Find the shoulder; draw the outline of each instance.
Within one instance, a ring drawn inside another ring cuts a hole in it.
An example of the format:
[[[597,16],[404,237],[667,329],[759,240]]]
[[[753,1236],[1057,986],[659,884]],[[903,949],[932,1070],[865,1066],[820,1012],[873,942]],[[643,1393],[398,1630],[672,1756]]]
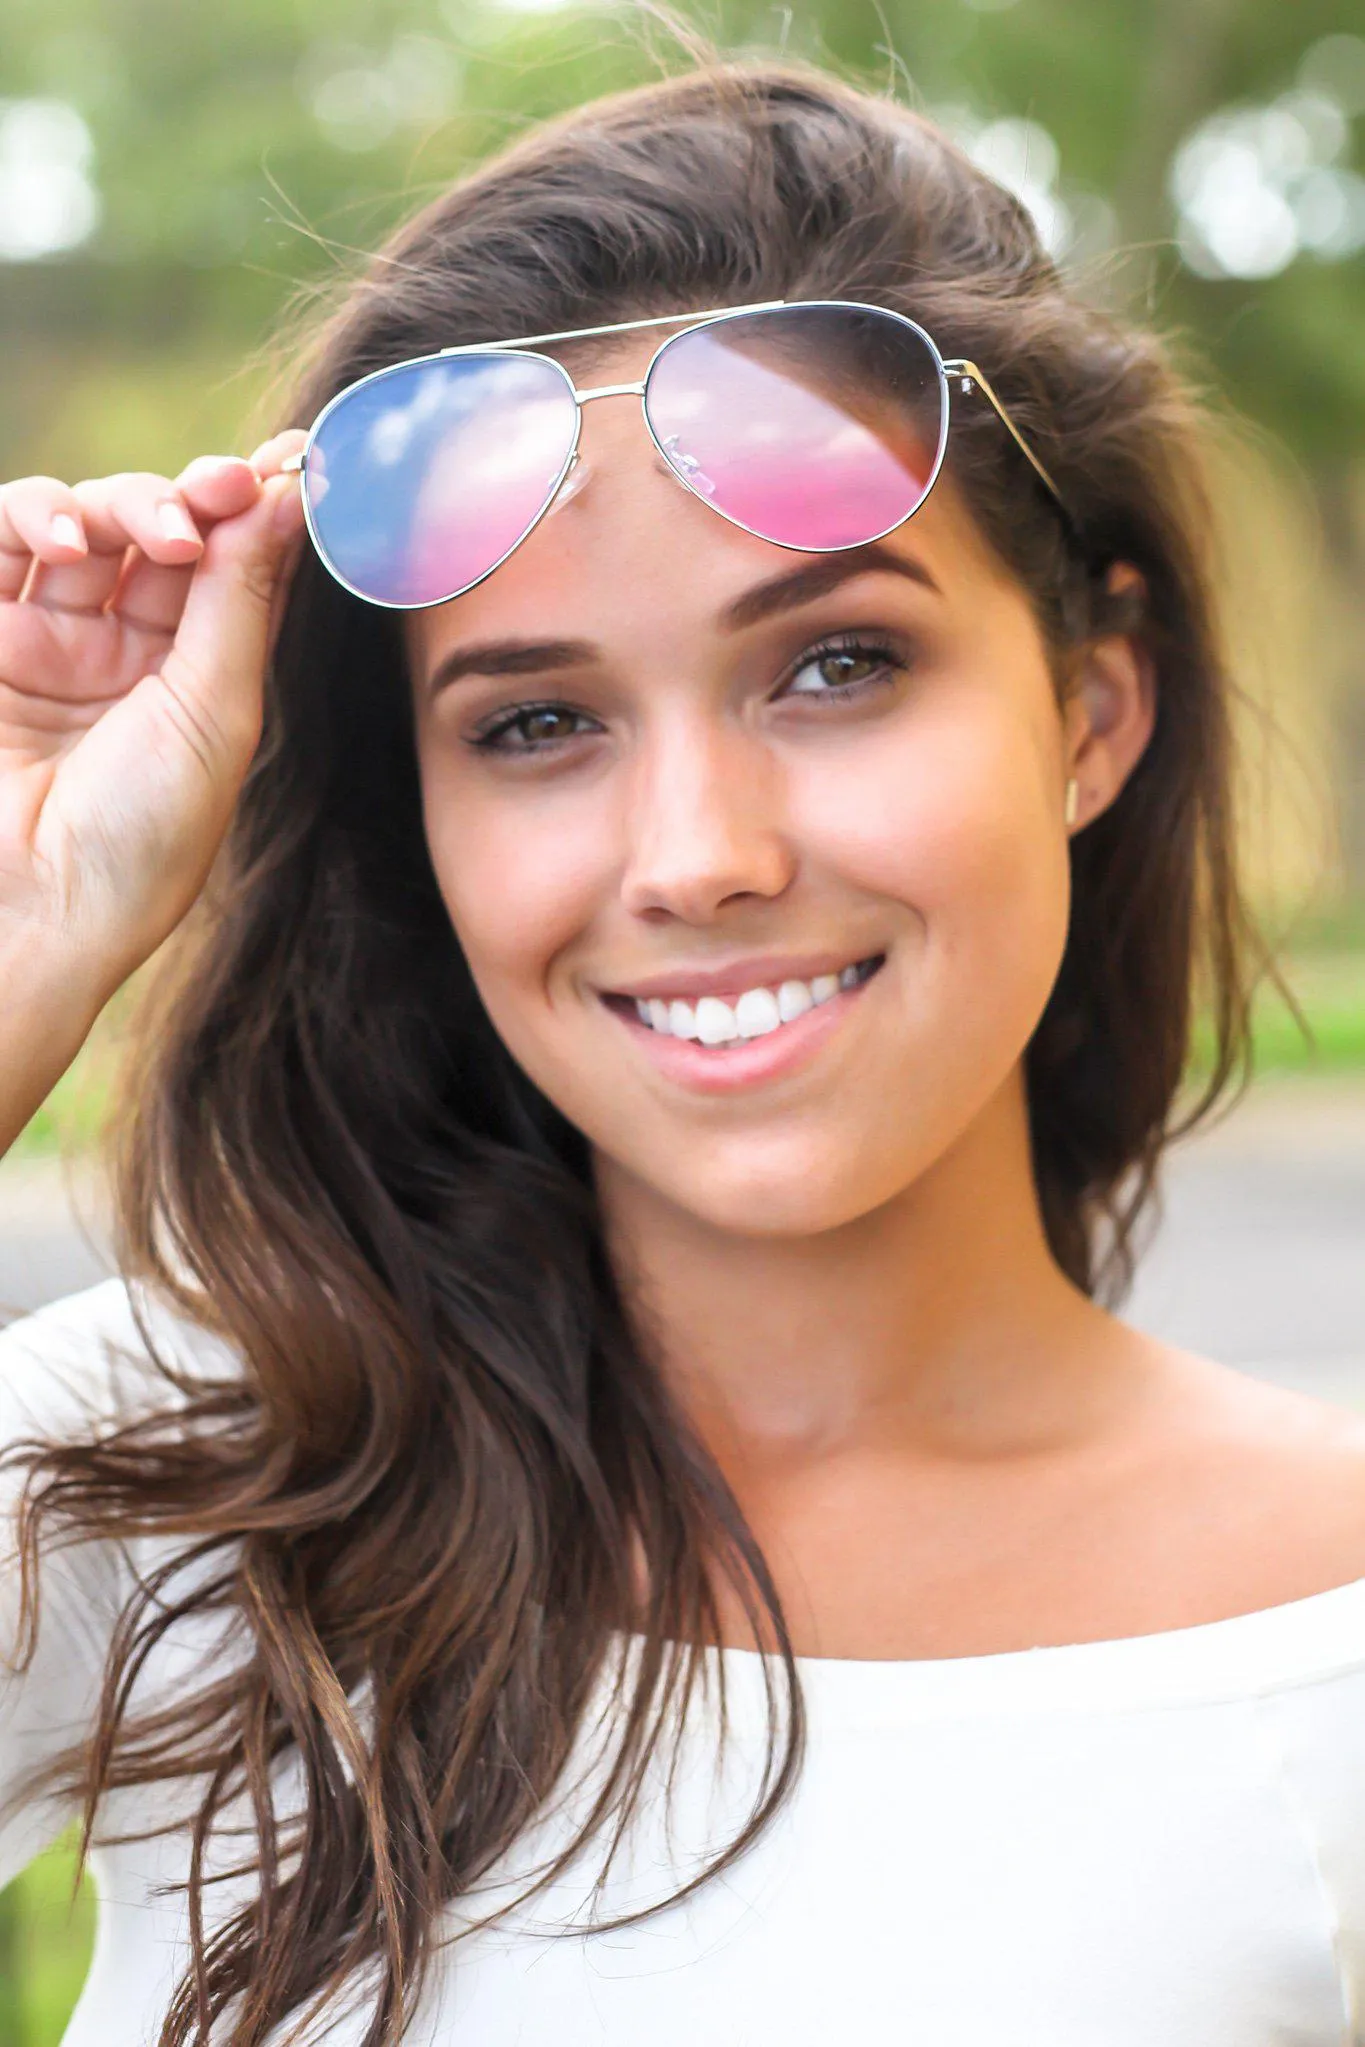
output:
[[[0,1452],[22,1440],[80,1439],[174,1404],[195,1379],[233,1375],[241,1368],[230,1347],[149,1288],[116,1277],[48,1305],[0,1329]]]
[[[1337,1404],[1193,1354],[1172,1352],[1173,1365],[1191,1398],[1190,1409],[1198,1432],[1234,1451],[1293,1473],[1365,1482],[1365,1375],[1362,1379],[1360,1408]]]
[[[1184,1394],[1184,1439],[1173,1464],[1190,1479],[1192,1494],[1214,1510],[1221,1526],[1242,1543],[1249,1567],[1263,1568],[1272,1582],[1282,1580],[1289,1595],[1365,1579],[1365,1414],[1185,1353],[1170,1353],[1171,1367]]]

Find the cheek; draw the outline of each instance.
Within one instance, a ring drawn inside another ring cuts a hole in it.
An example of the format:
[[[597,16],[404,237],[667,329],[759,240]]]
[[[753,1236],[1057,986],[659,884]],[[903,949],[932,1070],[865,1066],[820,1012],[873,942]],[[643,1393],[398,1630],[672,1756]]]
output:
[[[838,777],[812,770],[800,779],[800,804],[806,839],[829,868],[868,893],[901,903],[913,914],[926,959],[946,971],[979,973],[985,994],[1016,983],[1025,1006],[1044,1000],[1060,958],[1069,910],[1069,863],[1063,826],[1059,727],[1046,683],[1038,701],[1002,700],[998,692],[973,687],[938,697],[898,733],[865,748],[854,772]]]
[[[507,1004],[546,994],[556,961],[591,922],[611,875],[610,826],[600,806],[558,799],[554,788],[482,791],[476,778],[452,768],[437,751],[422,770],[426,833],[439,888],[477,986],[499,1029],[511,1038],[522,1035]]]

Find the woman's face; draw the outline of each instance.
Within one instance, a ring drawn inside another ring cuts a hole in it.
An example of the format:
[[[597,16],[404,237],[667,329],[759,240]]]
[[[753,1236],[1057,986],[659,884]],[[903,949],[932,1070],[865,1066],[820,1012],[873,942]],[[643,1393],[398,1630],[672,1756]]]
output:
[[[747,1233],[815,1233],[870,1211],[909,1185],[962,1134],[1016,1072],[1061,960],[1068,916],[1065,733],[1046,656],[1025,595],[990,555],[946,478],[915,517],[880,545],[857,552],[804,556],[744,534],[685,491],[657,458],[631,396],[589,403],[572,484],[530,539],[476,590],[407,619],[427,834],[441,892],[490,1018],[520,1066],[616,1172],[717,1227]],[[631,357],[611,360],[610,378],[640,374]]]

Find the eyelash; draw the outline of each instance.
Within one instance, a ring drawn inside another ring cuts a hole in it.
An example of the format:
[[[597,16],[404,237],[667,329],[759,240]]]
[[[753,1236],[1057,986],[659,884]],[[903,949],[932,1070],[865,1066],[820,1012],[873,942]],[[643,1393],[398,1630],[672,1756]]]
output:
[[[892,647],[886,640],[853,630],[829,636],[806,649],[789,669],[787,681],[824,660],[842,656],[876,660],[882,664],[876,673],[845,684],[834,684],[822,690],[796,692],[797,698],[844,703],[887,684],[896,672],[907,665],[905,654]],[[552,713],[581,721],[591,716],[555,698],[521,703],[500,712],[473,735],[468,743],[479,752],[526,756],[554,751],[579,734],[572,733],[556,738],[509,745],[509,738],[522,724],[539,714]]]

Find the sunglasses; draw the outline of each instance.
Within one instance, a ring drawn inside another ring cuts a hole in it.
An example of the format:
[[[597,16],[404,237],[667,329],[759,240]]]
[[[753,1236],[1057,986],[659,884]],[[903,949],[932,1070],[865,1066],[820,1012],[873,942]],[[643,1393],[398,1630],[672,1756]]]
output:
[[[670,471],[687,490],[743,531],[786,548],[819,554],[864,545],[893,531],[923,505],[942,467],[949,425],[951,383],[966,397],[979,388],[1066,517],[1061,493],[974,362],[944,358],[925,330],[900,313],[851,301],[776,301],[694,314],[676,314],[447,349],[370,373],[344,389],[318,414],[302,451],[283,466],[301,473],[306,524],[329,574],[354,595],[389,609],[415,609],[450,601],[483,581],[535,530],[577,462],[584,404],[610,396],[638,395],[648,433]],[[642,379],[579,390],[562,364],[539,346],[667,326],[682,327],[655,350]]]

